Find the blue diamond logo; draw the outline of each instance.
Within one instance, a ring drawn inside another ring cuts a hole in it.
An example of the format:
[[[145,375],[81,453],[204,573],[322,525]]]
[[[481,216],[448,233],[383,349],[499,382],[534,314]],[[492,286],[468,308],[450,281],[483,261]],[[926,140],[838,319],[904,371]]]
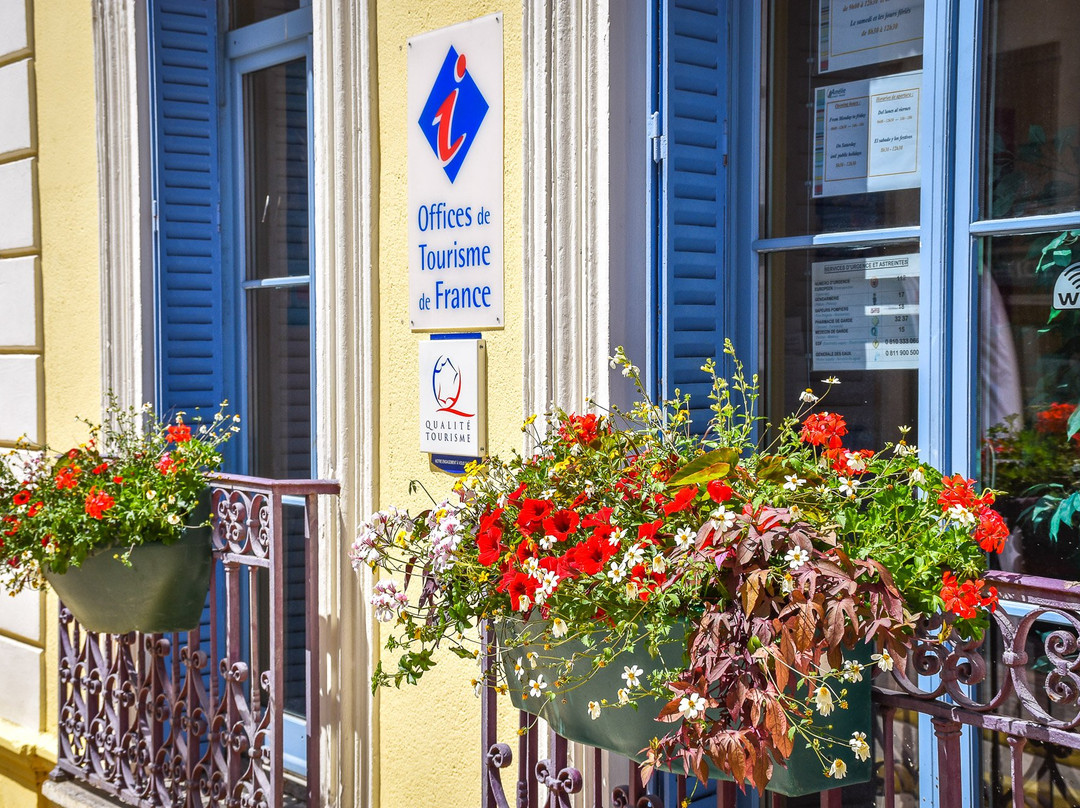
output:
[[[489,108],[488,104],[466,67],[466,57],[451,46],[440,69],[418,122],[429,144],[452,184],[455,180]]]

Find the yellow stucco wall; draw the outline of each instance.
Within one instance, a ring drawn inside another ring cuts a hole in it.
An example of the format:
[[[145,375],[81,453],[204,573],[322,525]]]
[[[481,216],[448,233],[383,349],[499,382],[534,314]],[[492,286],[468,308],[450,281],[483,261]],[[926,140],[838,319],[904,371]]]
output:
[[[37,0],[34,10],[39,151],[39,188],[42,254],[46,438],[51,445],[62,446],[86,439],[85,428],[74,419],[79,416],[98,418],[101,399],[101,344],[98,193],[93,40],[90,4],[82,0]],[[55,598],[48,597],[46,615],[46,730],[56,725],[56,672],[57,646]]]
[[[43,318],[45,439],[54,446],[85,438],[75,415],[97,416],[100,406],[100,334],[97,159],[94,108],[95,99],[91,5],[85,0],[37,0],[32,6],[33,56],[36,88],[37,172],[42,283],[40,305]],[[0,727],[0,808],[46,805],[36,787],[55,763],[57,633],[55,599],[47,596],[44,623],[45,650],[41,680],[26,687],[40,687],[43,710],[41,736],[26,728]]]
[[[420,478],[436,498],[448,494],[453,478],[429,471],[426,455],[420,455],[417,390],[418,345],[428,335],[411,333],[408,322],[407,186],[406,41],[412,36],[493,13],[504,12],[504,181],[505,329],[482,332],[488,345],[488,413],[489,447],[494,453],[520,446],[522,411],[522,215],[523,177],[522,134],[523,85],[522,18],[520,7],[483,0],[443,6],[420,0],[386,0],[377,4],[376,32],[378,144],[380,172],[377,208],[379,219],[380,381],[380,493],[383,507],[391,504],[423,507],[424,499],[407,497],[409,480]],[[474,806],[480,795],[479,704],[469,684],[477,668],[456,659],[445,659],[416,686],[380,692],[378,709],[380,733],[378,756],[381,806],[387,808],[412,805]]]

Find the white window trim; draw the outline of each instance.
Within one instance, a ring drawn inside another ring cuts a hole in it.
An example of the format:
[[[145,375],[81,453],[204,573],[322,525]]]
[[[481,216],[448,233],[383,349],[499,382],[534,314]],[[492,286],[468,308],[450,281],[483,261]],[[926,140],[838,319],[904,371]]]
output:
[[[353,527],[374,510],[378,497],[378,363],[376,278],[377,256],[377,178],[373,6],[364,0],[328,0],[313,4],[313,99],[316,209],[314,282],[316,299],[322,301],[316,317],[316,372],[320,387],[316,426],[319,475],[339,480],[342,492],[335,507],[326,501],[319,518],[325,532],[320,541],[320,653],[323,658],[321,691],[320,805],[372,807],[378,799],[377,747],[379,734],[375,702],[369,685],[380,650],[377,627],[367,600],[373,584],[370,570],[362,573],[359,581],[346,560]]]
[[[609,46],[610,12],[608,0],[585,0],[554,4],[536,0],[523,3],[524,53],[524,301],[524,412],[541,412],[552,403],[571,409],[582,409],[588,396],[606,404],[609,397],[607,360],[610,342],[609,199]]]
[[[102,393],[114,392],[123,406],[139,405],[148,399],[146,383],[153,378],[153,350],[143,351],[143,340],[153,332],[152,307],[146,305],[151,287],[151,219],[142,215],[150,201],[148,97],[146,83],[139,78],[147,76],[147,30],[144,4],[117,0],[92,0],[95,64],[96,118],[100,219],[99,258],[101,287]]]

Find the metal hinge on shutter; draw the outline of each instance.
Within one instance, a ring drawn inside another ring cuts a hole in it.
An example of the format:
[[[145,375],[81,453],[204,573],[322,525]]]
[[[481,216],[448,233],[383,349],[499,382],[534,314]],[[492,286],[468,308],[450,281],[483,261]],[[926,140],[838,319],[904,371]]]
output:
[[[667,158],[667,136],[660,133],[659,112],[653,112],[649,117],[647,127],[647,134],[652,146],[652,158],[655,163],[660,163]]]

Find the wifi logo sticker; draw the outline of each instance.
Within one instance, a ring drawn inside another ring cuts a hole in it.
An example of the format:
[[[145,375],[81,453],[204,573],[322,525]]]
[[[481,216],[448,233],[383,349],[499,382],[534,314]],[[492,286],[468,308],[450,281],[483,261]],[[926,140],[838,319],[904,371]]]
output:
[[[1053,308],[1059,310],[1071,310],[1080,309],[1080,261],[1065,268],[1056,280],[1053,292]]]

